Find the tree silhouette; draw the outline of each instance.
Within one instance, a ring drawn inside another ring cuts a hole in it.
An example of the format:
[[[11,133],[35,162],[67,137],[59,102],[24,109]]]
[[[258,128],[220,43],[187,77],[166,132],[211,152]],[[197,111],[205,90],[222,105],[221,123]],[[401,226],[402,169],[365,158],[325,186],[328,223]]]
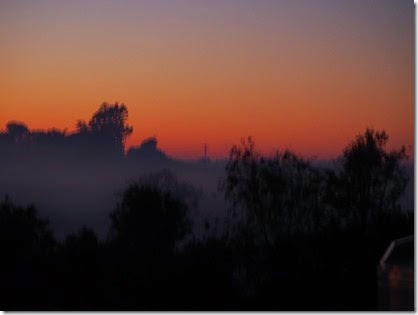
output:
[[[119,105],[118,103],[112,104],[104,103],[100,106],[99,110],[94,113],[88,124],[90,132],[94,135],[99,135],[106,139],[109,139],[116,150],[123,153],[126,138],[133,132],[133,128],[125,123],[128,117],[128,110],[124,104]],[[79,127],[84,128],[82,124]]]
[[[124,157],[126,139],[133,132],[133,128],[127,124],[128,114],[128,108],[123,104],[116,103],[114,104],[103,103],[87,123],[83,120],[79,120],[76,125],[76,132],[69,133],[65,130],[62,131],[55,128],[47,130],[31,130],[23,123],[15,121],[8,122],[4,131],[0,133],[0,148],[2,152],[0,160],[12,164],[16,161],[32,163],[36,161],[37,164],[49,164],[51,163],[60,164],[60,161],[67,161],[80,163],[119,160]],[[162,157],[165,156],[159,151],[155,151]]]
[[[76,129],[79,134],[87,134],[89,131],[89,127],[87,123],[83,120],[78,120],[76,124]]]
[[[191,232],[191,210],[196,208],[199,193],[193,186],[181,182],[169,171],[144,176],[128,184],[120,194],[118,203],[110,214],[111,223],[108,238],[100,242],[92,228],[84,228],[57,243],[46,222],[40,218],[34,206],[23,207],[15,205],[7,198],[0,205],[0,245],[4,259],[0,263],[0,307],[10,310],[49,309],[84,310],[88,309],[161,310],[255,310],[331,310],[375,309],[376,281],[376,265],[391,240],[414,233],[413,212],[402,211],[399,202],[408,180],[403,163],[406,158],[405,149],[387,150],[388,137],[385,132],[368,129],[347,145],[336,169],[324,169],[288,150],[266,157],[257,152],[251,137],[232,148],[221,187],[231,208],[219,232],[208,238]],[[79,120],[76,133],[69,134],[61,130],[31,131],[22,123],[9,122],[0,137],[2,185],[11,189],[18,183],[34,183],[40,191],[50,191],[43,183],[53,178],[56,190],[72,191],[104,183],[113,189],[123,179],[135,172],[155,167],[158,160],[175,167],[177,162],[168,158],[158,148],[156,139],[150,137],[123,157],[124,141],[133,129],[126,125],[127,108],[117,104],[103,104],[88,123]],[[178,170],[194,170],[193,164],[184,162]],[[98,195],[87,190],[83,202]],[[107,157],[113,157],[118,153],[117,163],[108,163]],[[210,171],[207,162],[197,167]],[[74,208],[74,213],[81,213],[81,209]]]
[[[30,252],[38,254],[53,247],[55,243],[55,241],[50,230],[49,230],[47,221],[38,218],[37,211],[34,206],[25,207],[15,206],[6,195],[3,202],[0,203],[0,239],[2,244],[3,254],[10,253],[15,255],[15,258],[18,258],[20,253]]]
[[[190,210],[195,200],[194,190],[190,185],[179,183],[169,171],[149,175],[129,184],[122,194],[120,201],[110,215],[111,219],[111,225],[108,239],[110,256],[109,261],[111,266],[109,272],[115,284],[113,294],[119,297],[127,307],[137,308],[138,306],[155,308],[162,305],[169,294],[162,291],[169,288],[168,284],[173,275],[173,266],[168,262],[173,262],[176,251],[176,246],[191,230]]]
[[[255,150],[253,140],[249,137],[247,141],[242,141],[241,146],[234,146],[231,150],[229,160],[226,166],[226,178],[222,187],[225,193],[225,197],[232,202],[232,214],[237,215],[237,210],[243,210],[239,215],[243,216],[245,223],[255,229],[259,228],[266,244],[273,244],[279,235],[312,230],[319,225],[321,216],[320,199],[322,194],[321,173],[312,167],[309,163],[290,151],[278,152],[272,157],[262,157]]]
[[[26,138],[29,133],[29,130],[27,126],[23,123],[15,121],[11,121],[6,124],[6,130],[7,134],[11,137],[13,142],[15,143],[19,143]]]
[[[345,214],[352,223],[359,224],[365,230],[369,224],[375,223],[382,215],[398,212],[400,211],[399,201],[406,187],[408,180],[405,169],[400,162],[407,158],[404,146],[397,150],[388,151],[386,147],[388,136],[385,131],[376,131],[372,129],[367,129],[364,133],[359,135],[345,148],[342,160],[342,170],[339,174],[329,173],[328,198],[335,207],[341,210],[345,210]]]
[[[67,236],[62,247],[62,276],[64,284],[66,300],[65,305],[67,309],[94,309],[104,303],[103,298],[103,291],[105,290],[103,264],[105,263],[101,254],[101,246],[94,231],[86,227],[84,227],[76,233]]]
[[[56,251],[56,242],[48,226],[47,222],[38,217],[36,208],[34,206],[22,207],[14,205],[7,197],[0,204],[0,246],[2,254],[2,259],[0,265],[0,276],[2,280],[0,283],[0,304],[2,308],[10,310],[15,309],[23,310],[48,305],[49,288],[53,281],[50,271],[54,269],[54,258]]]
[[[167,171],[141,178],[139,181],[131,183],[123,193],[122,199],[111,214],[111,238],[122,241],[122,243],[127,244],[136,250],[157,250],[158,252],[173,251],[176,242],[184,238],[190,231],[190,221],[189,216],[190,204],[186,198],[193,198],[193,189],[191,186],[179,183],[171,173]]]
[[[167,162],[168,158],[163,151],[160,150],[157,145],[157,139],[154,137],[149,137],[143,141],[139,147],[131,147],[128,152],[127,156],[130,160],[134,162],[138,161],[151,163],[155,164],[159,162]]]

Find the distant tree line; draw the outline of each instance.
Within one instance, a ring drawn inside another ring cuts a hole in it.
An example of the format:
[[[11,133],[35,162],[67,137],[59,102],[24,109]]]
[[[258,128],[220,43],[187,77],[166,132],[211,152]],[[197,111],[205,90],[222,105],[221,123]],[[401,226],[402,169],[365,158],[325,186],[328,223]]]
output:
[[[345,148],[338,169],[321,168],[290,151],[279,151],[272,157],[263,156],[257,152],[251,138],[232,148],[220,188],[230,206],[227,226],[221,236],[198,239],[191,234],[191,212],[198,204],[198,193],[193,186],[179,181],[168,171],[140,178],[126,186],[111,214],[111,225],[106,240],[100,241],[93,230],[87,226],[58,243],[44,219],[39,218],[35,206],[23,207],[16,205],[6,197],[0,204],[0,231],[3,257],[0,270],[0,307],[6,310],[376,310],[376,267],[379,259],[392,239],[414,233],[413,212],[401,208],[399,202],[408,180],[402,161],[406,158],[405,149],[386,150],[387,133],[368,129]],[[125,106],[103,104],[88,123],[79,122],[77,133],[69,135],[54,130],[40,135],[30,132],[23,124],[11,123],[0,136],[1,145],[16,145],[16,150],[30,150],[31,143],[73,141],[76,148],[95,144],[93,152],[110,149],[118,156],[123,155],[125,138],[133,131],[126,123],[127,111]],[[156,149],[155,141],[150,138],[141,150]]]
[[[5,163],[13,163],[17,160],[46,161],[54,160],[69,161],[80,163],[116,162],[122,160],[125,156],[125,145],[127,137],[132,134],[134,128],[127,124],[128,110],[124,104],[116,104],[103,103],[87,122],[80,120],[76,123],[76,130],[70,133],[65,130],[52,129],[44,131],[31,131],[23,122],[11,121],[7,123],[4,131],[0,133],[0,149],[1,153],[0,162]],[[154,159],[167,160],[166,155],[157,148],[157,139],[148,137],[140,147],[134,147],[129,150],[127,156],[129,160],[146,159]]]

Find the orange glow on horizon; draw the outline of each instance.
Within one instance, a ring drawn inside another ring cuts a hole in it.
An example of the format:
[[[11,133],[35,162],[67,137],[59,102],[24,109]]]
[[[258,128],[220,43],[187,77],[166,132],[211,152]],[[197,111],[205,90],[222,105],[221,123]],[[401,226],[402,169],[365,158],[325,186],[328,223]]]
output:
[[[333,158],[339,155],[347,144],[368,127],[388,131],[390,148],[414,145],[414,75],[413,14],[395,23],[392,8],[363,12],[362,2],[349,2],[345,11],[330,3],[301,12],[294,2],[273,3],[261,1],[257,4],[230,7],[226,4],[192,3],[169,10],[169,1],[166,6],[134,4],[119,7],[112,3],[98,7],[91,4],[68,4],[10,5],[0,15],[0,39],[3,44],[0,61],[2,72],[0,76],[0,130],[10,120],[23,121],[31,129],[59,128],[73,131],[77,119],[88,120],[103,101],[125,103],[129,111],[128,123],[134,127],[133,135],[127,140],[127,146],[139,145],[142,140],[155,135],[161,149],[171,156],[181,158],[200,158],[203,154],[203,145],[207,144],[209,158],[226,158],[233,144],[239,144],[241,138],[253,136],[257,148],[267,155],[275,150],[288,148],[306,157]],[[402,6],[402,12],[410,12]]]

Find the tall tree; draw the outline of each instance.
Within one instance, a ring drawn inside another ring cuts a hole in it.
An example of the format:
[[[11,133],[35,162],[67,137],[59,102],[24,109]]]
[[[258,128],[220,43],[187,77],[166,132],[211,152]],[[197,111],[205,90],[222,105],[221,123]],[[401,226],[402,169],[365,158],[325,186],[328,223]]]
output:
[[[328,185],[329,189],[328,193],[329,199],[338,209],[345,210],[350,222],[354,222],[366,228],[368,224],[376,222],[380,215],[400,211],[400,206],[399,201],[406,187],[408,179],[405,169],[401,162],[407,158],[405,147],[395,150],[389,151],[386,147],[389,137],[385,131],[376,131],[372,129],[367,129],[364,133],[357,136],[344,150],[342,160],[342,169],[340,173],[336,174],[330,173],[329,181]]]
[[[88,124],[89,129],[92,134],[109,143],[119,152],[123,153],[126,139],[132,133],[133,129],[131,126],[127,125],[128,113],[127,107],[123,104],[119,105],[116,101],[115,105],[104,102],[100,107],[93,115]],[[77,126],[81,130],[85,130],[86,125],[82,122],[78,122]]]
[[[27,138],[29,134],[29,130],[27,126],[23,123],[15,121],[11,121],[6,124],[6,131],[7,133],[14,143],[18,143],[22,142],[25,138]]]
[[[232,202],[232,213],[237,215],[237,210],[244,210],[239,212],[244,218],[244,223],[260,230],[262,237],[266,243],[272,244],[280,233],[290,233],[315,228],[319,224],[321,187],[321,173],[312,167],[309,162],[287,150],[283,152],[276,152],[275,156],[265,158],[255,151],[253,142],[251,138],[242,142],[241,146],[234,146],[231,150],[229,160],[226,166],[226,177],[222,187],[225,193],[225,197]]]

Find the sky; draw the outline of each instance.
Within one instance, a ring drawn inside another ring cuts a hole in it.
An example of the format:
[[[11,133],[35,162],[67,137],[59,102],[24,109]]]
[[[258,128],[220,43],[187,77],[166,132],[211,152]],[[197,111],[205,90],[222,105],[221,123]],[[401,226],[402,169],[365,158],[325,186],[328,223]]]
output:
[[[261,153],[270,154],[275,150],[288,148],[306,157],[333,158],[340,154],[349,141],[368,127],[387,130],[390,145],[395,148],[414,145],[414,5],[412,0],[236,0],[180,0],[120,1],[74,0],[0,1],[0,130],[10,119],[24,122],[32,129],[60,128],[73,132],[77,119],[88,120],[103,101],[124,103],[129,109],[129,123],[135,130],[127,142],[128,146],[136,145],[150,136],[156,136],[161,149],[172,156],[182,158],[197,158],[203,155],[205,142],[210,158],[225,158],[233,144],[238,144],[240,139],[251,135]]]

